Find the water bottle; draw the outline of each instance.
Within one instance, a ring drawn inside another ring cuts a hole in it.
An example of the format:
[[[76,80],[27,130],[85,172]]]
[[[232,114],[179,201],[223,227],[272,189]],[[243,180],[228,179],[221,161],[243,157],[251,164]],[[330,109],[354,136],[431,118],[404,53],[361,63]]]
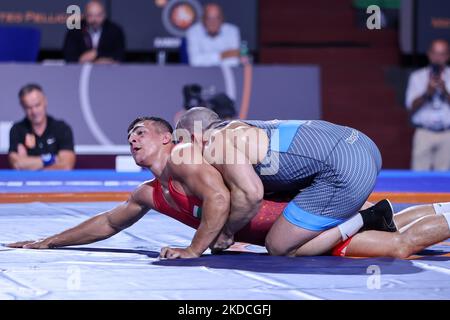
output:
[[[158,65],[165,65],[166,63],[166,51],[164,50],[159,50],[157,56],[157,61]]]
[[[240,51],[240,56],[243,57],[247,57],[249,54],[249,50],[247,41],[243,41],[241,42]]]
[[[250,52],[247,41],[242,41],[241,44],[240,49],[240,53],[241,63],[243,64],[252,63],[252,58],[250,54]]]

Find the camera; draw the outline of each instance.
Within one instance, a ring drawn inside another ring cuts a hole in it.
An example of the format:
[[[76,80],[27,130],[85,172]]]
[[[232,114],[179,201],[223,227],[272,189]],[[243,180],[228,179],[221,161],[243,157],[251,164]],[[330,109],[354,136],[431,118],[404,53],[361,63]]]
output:
[[[188,84],[190,85],[185,85],[183,88],[184,106],[186,110],[188,110],[195,107],[204,106],[204,101],[202,97],[202,88],[200,85],[196,84]]]
[[[213,95],[210,99],[205,99],[202,93],[203,90],[201,86],[197,84],[188,84],[183,87],[184,107],[187,111],[188,110],[195,107],[205,107],[210,109],[219,115],[220,119],[231,119],[236,116],[236,112],[233,100],[228,97],[225,93],[220,93]]]

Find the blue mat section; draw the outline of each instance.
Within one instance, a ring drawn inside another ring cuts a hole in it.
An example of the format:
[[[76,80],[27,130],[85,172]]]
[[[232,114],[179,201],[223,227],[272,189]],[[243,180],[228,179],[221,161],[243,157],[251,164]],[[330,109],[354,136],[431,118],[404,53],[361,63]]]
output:
[[[381,172],[374,191],[395,192],[450,192],[450,172],[417,172],[405,170],[385,170]]]
[[[36,171],[32,172],[8,170],[0,170],[0,193],[11,193],[24,192],[28,193],[57,192],[127,192],[131,191],[142,182],[153,178],[153,174],[149,171],[133,172],[117,172],[113,170],[84,170],[62,171]]]
[[[446,242],[429,248],[418,260],[402,260],[386,258],[356,259],[324,256],[291,258],[267,256],[263,247],[251,246],[252,252],[243,253],[231,252],[220,255],[211,255],[207,253],[198,259],[188,260],[158,260],[160,248],[168,245],[183,247],[190,243],[194,230],[156,212],[149,212],[139,222],[109,239],[91,245],[50,250],[13,249],[0,246],[0,299],[207,299],[250,299],[254,300],[281,299],[450,299],[450,243]],[[0,204],[0,243],[43,238],[73,226],[100,212],[113,208],[117,203],[57,203],[7,204]]]
[[[7,170],[0,170],[0,193],[35,192],[127,192],[132,190],[142,182],[153,178],[152,172],[146,171],[136,172],[134,173],[118,172],[111,170],[85,170],[63,171],[43,171],[31,172]],[[450,172],[419,172],[396,170],[385,170],[380,173],[374,192],[450,192]]]

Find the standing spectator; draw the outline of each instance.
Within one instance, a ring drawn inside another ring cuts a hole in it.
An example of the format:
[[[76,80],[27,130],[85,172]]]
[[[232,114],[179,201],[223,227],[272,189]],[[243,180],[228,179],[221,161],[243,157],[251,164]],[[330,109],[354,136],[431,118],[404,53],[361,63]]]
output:
[[[55,169],[63,169],[68,170],[73,169],[75,162],[74,144],[72,130],[65,122],[56,120],[47,114],[47,100],[41,87],[36,84],[27,84],[19,90],[19,99],[26,115],[23,120],[14,124],[10,131],[9,161],[12,168],[24,170]]]
[[[240,32],[237,26],[228,23],[224,23],[224,17],[223,12],[220,6],[213,3],[205,4],[202,21],[195,24],[188,30],[186,35],[189,60],[190,66],[217,66],[223,63],[232,66],[236,66],[239,64]]]
[[[125,38],[121,27],[107,19],[105,9],[102,3],[97,0],[89,1],[85,8],[85,20],[82,20],[81,29],[77,29],[69,30],[66,35],[63,49],[66,62],[77,62],[84,63],[88,62],[105,63],[121,62],[124,58],[125,46]]]
[[[437,170],[441,171],[450,169],[450,99],[449,95],[450,87],[450,68],[446,66],[450,56],[449,45],[446,40],[434,40],[428,51],[428,57],[430,65],[422,69],[413,72],[410,77],[406,94],[406,105],[410,113],[412,122],[416,129],[413,140],[412,165],[412,170]]]

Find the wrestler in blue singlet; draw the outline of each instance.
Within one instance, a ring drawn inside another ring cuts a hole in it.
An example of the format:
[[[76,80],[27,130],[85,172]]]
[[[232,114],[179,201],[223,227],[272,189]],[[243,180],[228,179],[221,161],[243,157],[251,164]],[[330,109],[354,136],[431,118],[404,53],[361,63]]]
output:
[[[266,192],[277,191],[288,191],[299,190],[298,195],[288,204],[283,213],[284,217],[290,222],[302,228],[314,231],[321,231],[336,226],[352,216],[361,208],[373,189],[382,163],[380,152],[374,142],[364,134],[354,129],[319,120],[303,121],[290,120],[284,121],[240,121],[265,130],[268,135],[270,143],[266,158],[259,164],[255,168],[263,183]]]

